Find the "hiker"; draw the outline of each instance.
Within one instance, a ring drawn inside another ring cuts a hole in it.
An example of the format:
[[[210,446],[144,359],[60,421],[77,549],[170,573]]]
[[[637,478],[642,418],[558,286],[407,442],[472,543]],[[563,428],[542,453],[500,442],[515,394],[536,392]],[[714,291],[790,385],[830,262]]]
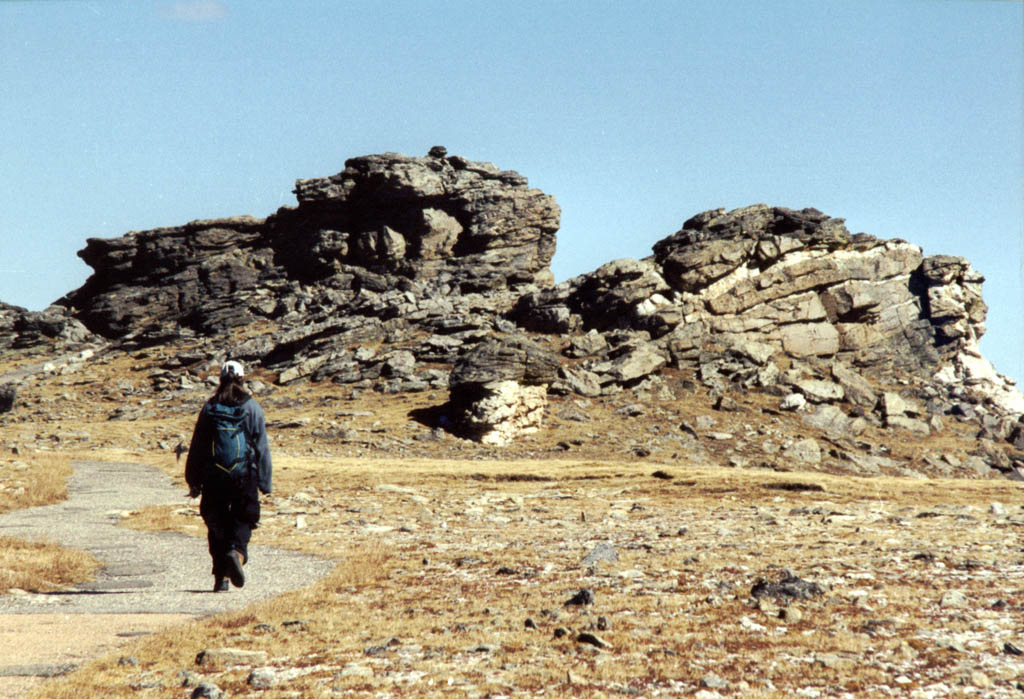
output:
[[[214,592],[228,591],[228,582],[241,589],[245,581],[243,567],[249,558],[247,548],[253,528],[258,526],[260,515],[259,491],[268,495],[272,489],[272,468],[263,410],[243,386],[244,370],[238,361],[226,361],[221,369],[219,387],[200,412],[194,429],[186,462],[185,477],[191,499],[201,494],[200,513],[207,527],[209,550],[213,562]]]

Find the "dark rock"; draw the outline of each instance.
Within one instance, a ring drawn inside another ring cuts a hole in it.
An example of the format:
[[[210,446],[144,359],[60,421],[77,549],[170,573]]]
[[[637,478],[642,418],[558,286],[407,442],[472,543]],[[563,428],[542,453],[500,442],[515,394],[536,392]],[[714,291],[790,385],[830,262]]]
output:
[[[612,648],[611,644],[606,641],[597,635],[589,632],[582,632],[576,637],[577,642],[594,646],[598,648],[605,649]]]
[[[12,385],[0,385],[0,414],[10,412],[14,408],[17,398],[17,389]]]
[[[497,338],[481,343],[461,357],[452,370],[449,381],[452,390],[458,392],[473,387],[501,381],[514,381],[523,385],[535,385],[548,384],[555,380],[559,366],[557,355],[523,336],[514,336],[505,338]]]
[[[216,684],[205,681],[197,685],[190,695],[191,699],[219,699],[224,696],[223,692]]]
[[[819,584],[801,579],[788,571],[784,571],[776,582],[771,582],[761,578],[756,581],[751,590],[751,596],[755,598],[768,597],[779,599],[810,599],[824,594],[825,590]]]
[[[582,606],[594,604],[594,596],[592,591],[588,589],[580,589],[575,595],[565,602],[563,606]]]

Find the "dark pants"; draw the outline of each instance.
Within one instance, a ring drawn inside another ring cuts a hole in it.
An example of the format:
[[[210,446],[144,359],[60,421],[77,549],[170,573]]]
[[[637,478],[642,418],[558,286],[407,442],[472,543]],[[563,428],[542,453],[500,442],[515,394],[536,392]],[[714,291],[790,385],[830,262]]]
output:
[[[227,555],[232,549],[241,553],[245,561],[249,560],[247,548],[253,530],[258,524],[261,512],[255,475],[248,474],[239,481],[226,477],[213,476],[204,483],[202,499],[200,505],[200,513],[207,527],[209,550],[213,564],[213,575],[217,577],[228,577]]]

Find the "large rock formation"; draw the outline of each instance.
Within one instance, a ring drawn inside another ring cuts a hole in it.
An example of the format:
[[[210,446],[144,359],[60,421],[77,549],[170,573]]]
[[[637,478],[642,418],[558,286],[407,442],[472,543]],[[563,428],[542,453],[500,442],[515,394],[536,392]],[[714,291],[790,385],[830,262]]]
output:
[[[802,410],[805,423],[853,436],[868,423],[921,433],[940,428],[942,415],[976,422],[984,439],[1024,444],[1024,397],[979,354],[977,341],[985,331],[980,277],[962,257],[924,256],[917,245],[848,232],[842,221],[819,212],[761,205],[700,213],[655,245],[649,258],[617,260],[556,286],[549,269],[560,212],[552,197],[527,186],[525,178],[485,163],[471,162],[436,148],[424,159],[388,153],[351,159],[338,175],[297,182],[298,203],[263,219],[239,217],[139,232],[108,240],[90,239],[80,255],[96,271],[84,285],[41,314],[0,305],[0,347],[49,347],[109,339],[126,349],[188,337],[201,347],[195,357],[231,356],[263,368],[278,384],[317,380],[388,393],[451,389],[450,418],[464,433],[499,444],[537,425],[547,393],[599,396],[646,386],[667,367],[691,369],[727,410],[732,389],[764,391],[781,397],[780,410]],[[562,366],[517,336],[523,331],[558,335]],[[887,396],[912,376],[923,405],[901,408]]]
[[[113,339],[135,334],[154,342],[187,331],[210,335],[263,318],[279,319],[297,310],[306,324],[371,308],[369,315],[381,316],[378,305],[390,306],[392,316],[440,312],[436,300],[476,293],[489,295],[489,312],[500,312],[515,299],[514,291],[553,283],[548,266],[554,251],[560,211],[553,198],[529,187],[523,176],[456,156],[442,157],[443,149],[434,149],[431,157],[415,158],[390,153],[350,159],[343,171],[331,177],[299,181],[295,188],[299,203],[264,220],[247,217],[193,222],[182,226],[131,233],[113,240],[90,239],[80,255],[95,271],[84,286],[59,301],[94,332]]]
[[[906,371],[946,383],[969,382],[1005,410],[1024,413],[1024,399],[979,356],[977,341],[984,332],[985,307],[979,291],[983,280],[963,258],[940,256],[924,258],[918,247],[904,241],[849,234],[842,221],[808,208],[800,211],[757,205],[726,212],[721,209],[704,212],[686,221],[681,230],[655,244],[652,258],[618,260],[560,285],[523,295],[512,315],[521,326],[543,332],[626,329],[647,331],[676,363],[696,362],[706,348],[757,350],[765,359],[775,353],[797,360],[833,358],[883,377]]]

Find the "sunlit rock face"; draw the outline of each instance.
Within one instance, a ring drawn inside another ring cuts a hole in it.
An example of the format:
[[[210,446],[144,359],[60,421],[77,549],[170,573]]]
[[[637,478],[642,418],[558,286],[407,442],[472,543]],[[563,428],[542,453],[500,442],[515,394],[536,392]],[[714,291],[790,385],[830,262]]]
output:
[[[883,240],[864,234],[850,235],[842,221],[810,208],[798,211],[760,204],[727,212],[722,209],[706,211],[687,220],[680,230],[655,244],[653,256],[640,260],[616,260],[560,285],[523,296],[513,314],[523,327],[546,332],[633,330],[647,332],[677,363],[696,359],[703,348],[762,346],[795,360],[833,358],[885,377],[902,371],[932,377],[939,371],[946,382],[967,382],[1006,409],[1024,412],[1021,395],[982,359],[976,345],[985,330],[986,307],[981,296],[982,279],[964,258],[941,256],[923,257],[921,248],[901,240]]]

